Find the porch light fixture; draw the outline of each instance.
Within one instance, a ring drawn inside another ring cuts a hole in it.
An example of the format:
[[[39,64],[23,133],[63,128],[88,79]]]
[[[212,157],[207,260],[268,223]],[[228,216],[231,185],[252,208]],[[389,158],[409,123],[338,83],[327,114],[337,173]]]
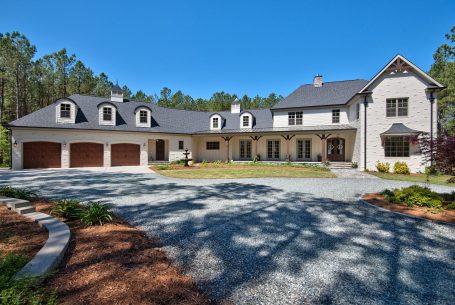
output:
[[[108,141],[107,143],[106,141],[106,147],[110,146],[109,145]]]
[[[144,149],[146,147],[146,143],[144,141],[143,145]]]
[[[15,141],[13,145],[15,146],[13,147],[17,147],[17,141]]]
[[[63,142],[63,147],[66,147],[66,142]]]

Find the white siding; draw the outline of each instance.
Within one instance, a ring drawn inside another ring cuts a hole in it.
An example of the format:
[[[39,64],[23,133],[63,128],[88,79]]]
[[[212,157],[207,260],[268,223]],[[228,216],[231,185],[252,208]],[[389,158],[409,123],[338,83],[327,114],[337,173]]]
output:
[[[375,165],[377,161],[384,162],[388,162],[393,166],[394,162],[399,161],[404,161],[409,165],[412,172],[424,171],[423,157],[419,152],[419,145],[411,145],[410,157],[385,157],[384,148],[381,141],[380,134],[387,130],[394,123],[402,123],[408,127],[419,131],[430,132],[430,103],[425,91],[427,84],[420,77],[413,73],[401,73],[397,75],[385,74],[377,79],[370,89],[373,92],[367,110],[367,168],[370,170],[376,170]],[[408,97],[408,117],[386,117],[386,98]],[[364,124],[363,120],[364,108],[362,104],[361,111],[362,135],[361,153],[362,165],[364,149],[363,144],[363,138]],[[436,134],[436,115],[437,111],[435,102],[434,109],[434,131]]]
[[[337,125],[332,123],[332,110],[336,109],[340,109],[340,123],[336,124],[349,124],[347,112],[348,110],[346,106],[334,107],[336,106],[328,108],[320,108],[300,109],[296,109],[291,111],[303,111],[303,121],[302,126],[309,126],[332,125]],[[276,111],[273,115],[273,127],[288,127],[288,111]]]

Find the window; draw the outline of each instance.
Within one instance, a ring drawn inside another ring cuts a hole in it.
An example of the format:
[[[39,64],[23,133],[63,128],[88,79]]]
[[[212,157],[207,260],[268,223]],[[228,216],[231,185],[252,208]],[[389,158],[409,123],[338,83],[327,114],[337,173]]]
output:
[[[147,124],[148,122],[148,112],[145,110],[141,110],[139,113],[139,122],[142,123]]]
[[[311,140],[307,139],[303,140],[297,140],[297,159],[307,159],[307,160],[311,159]]]
[[[71,118],[71,106],[70,104],[62,103],[60,106],[60,117],[63,118]]]
[[[103,107],[103,120],[106,121],[112,121],[112,108],[108,107]]]
[[[210,142],[206,142],[206,150],[219,150],[220,148],[220,142],[218,141],[212,141]]]
[[[340,123],[340,111],[339,109],[336,109],[332,110],[332,123]]]
[[[399,98],[395,99],[387,99],[386,102],[386,116],[389,117],[399,117],[408,116],[408,98]]]
[[[303,123],[303,112],[289,112],[288,115],[288,125],[302,125]]]
[[[252,155],[252,142],[249,140],[241,140],[240,143],[240,159],[244,160],[248,160],[251,159]]]
[[[183,150],[184,148],[184,141],[179,141],[178,144],[178,148],[179,150]]]
[[[409,157],[410,153],[410,150],[409,137],[399,136],[391,136],[385,138],[385,156],[388,157]]]
[[[280,141],[278,140],[271,140],[267,141],[267,158],[270,159],[275,160],[280,158]]]
[[[212,127],[215,128],[219,128],[219,119],[220,118],[216,117],[212,119]]]
[[[359,119],[360,117],[360,103],[357,103],[356,106],[356,119]]]
[[[241,126],[245,127],[249,127],[249,121],[250,117],[248,115],[244,115],[243,118],[243,122],[242,124],[244,124]]]

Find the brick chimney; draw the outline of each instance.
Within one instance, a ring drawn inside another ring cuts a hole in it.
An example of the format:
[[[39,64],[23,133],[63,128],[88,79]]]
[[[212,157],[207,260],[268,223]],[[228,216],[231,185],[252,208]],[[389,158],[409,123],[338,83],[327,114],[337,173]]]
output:
[[[322,87],[323,85],[323,76],[319,74],[318,74],[314,77],[313,82],[314,87]]]

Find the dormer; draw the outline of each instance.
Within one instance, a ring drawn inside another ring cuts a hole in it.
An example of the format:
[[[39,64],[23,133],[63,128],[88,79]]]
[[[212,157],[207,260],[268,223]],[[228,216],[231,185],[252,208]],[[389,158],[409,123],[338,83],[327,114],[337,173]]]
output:
[[[213,130],[221,130],[223,122],[223,119],[221,115],[217,113],[215,113],[210,116],[210,129]]]
[[[124,101],[123,96],[123,92],[119,85],[118,86],[118,82],[116,85],[111,88],[111,102],[122,102]]]
[[[74,124],[75,122],[76,115],[77,111],[77,104],[72,100],[67,98],[63,98],[58,100],[55,105],[56,115],[56,122],[62,124]]]
[[[152,111],[149,107],[142,105],[135,108],[134,112],[136,124],[136,127],[151,127],[151,115]]]
[[[116,125],[116,115],[117,107],[112,103],[107,101],[99,104],[98,103],[99,117],[99,125],[103,125],[114,126]]]
[[[254,117],[249,111],[245,111],[240,114],[240,128],[243,129],[250,129],[253,127],[253,123]]]

